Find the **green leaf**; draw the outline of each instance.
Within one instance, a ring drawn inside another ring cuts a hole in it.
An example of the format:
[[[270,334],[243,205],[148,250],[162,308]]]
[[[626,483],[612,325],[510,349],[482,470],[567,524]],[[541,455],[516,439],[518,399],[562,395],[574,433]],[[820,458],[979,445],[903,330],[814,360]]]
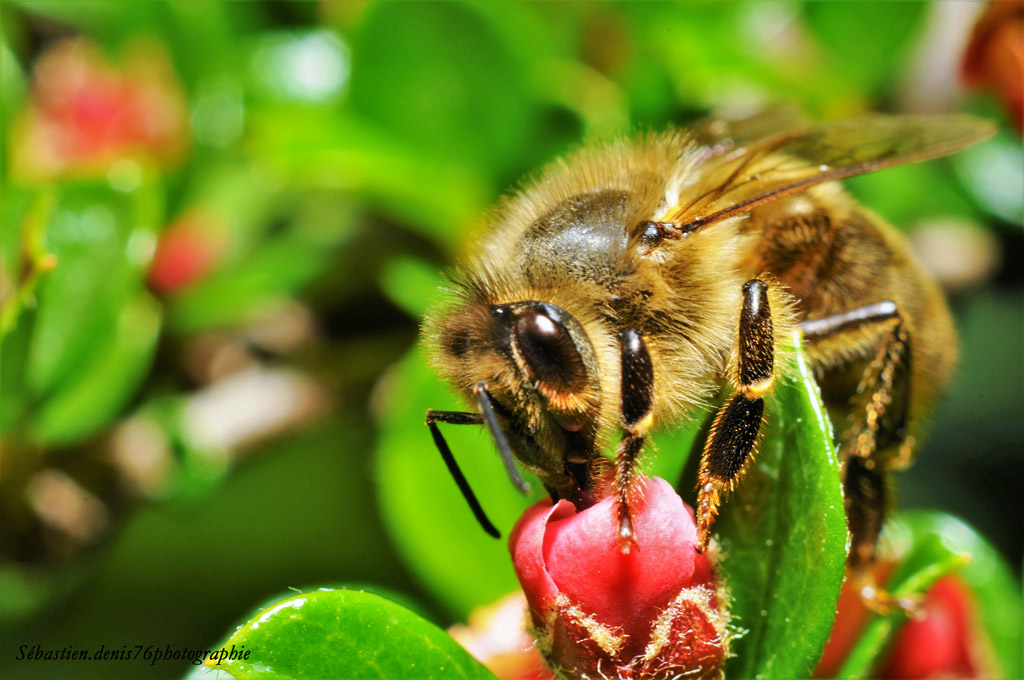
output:
[[[12,430],[20,424],[26,407],[25,370],[26,360],[30,345],[33,314],[26,313],[12,331],[0,337],[0,436],[10,436]]]
[[[1012,224],[1021,225],[1024,218],[1024,193],[1020,190],[1024,181],[1024,156],[1019,137],[1015,132],[1002,130],[993,138],[956,155],[951,161],[972,197],[986,210]]]
[[[96,431],[115,417],[131,398],[149,369],[155,350],[161,324],[161,311],[157,302],[147,293],[141,292],[121,309],[114,331],[107,342],[86,358],[84,363],[53,397],[46,401],[35,416],[33,426],[35,439],[50,446],[71,443]]]
[[[15,374],[24,384],[32,436],[45,444],[66,444],[93,432],[111,420],[127,402],[148,368],[155,348],[161,313],[155,302],[143,290],[142,276],[152,254],[154,227],[162,212],[162,199],[156,183],[149,177],[131,192],[116,191],[107,182],[69,182],[57,186],[53,210],[43,210],[45,231],[26,222],[22,229],[39,231],[38,239],[45,239],[45,246],[37,244],[27,250],[48,253],[47,275],[40,276],[24,370]]]
[[[442,630],[401,606],[379,596],[363,592],[343,590],[320,590],[285,599],[261,611],[235,633],[222,647],[229,653],[233,650],[248,656],[242,659],[209,658],[206,667],[225,669],[239,680],[299,678],[495,678],[492,674]]]
[[[0,312],[0,339],[18,324],[19,317],[26,307],[35,307],[35,296],[39,283],[56,265],[56,258],[46,251],[45,244],[47,227],[52,216],[55,201],[54,192],[50,191],[33,192],[12,190],[0,208],[0,273],[6,281],[18,281],[15,289],[5,296],[4,303]]]
[[[0,91],[0,113],[5,121],[13,120],[16,111],[21,104],[26,90],[26,78],[21,65],[8,37],[6,29],[0,35],[0,82],[4,83]],[[10,22],[10,17],[3,17]]]
[[[473,608],[495,601],[518,588],[505,540],[494,540],[478,525],[435,448],[424,420],[426,409],[461,410],[465,405],[444,386],[428,367],[421,349],[407,355],[388,379],[380,417],[381,434],[376,457],[376,475],[382,514],[398,548],[420,580],[456,615],[464,619]],[[532,500],[518,493],[507,478],[492,442],[482,427],[441,425],[442,432],[489,518],[506,537],[528,504],[543,497],[543,487],[533,480]]]
[[[254,99],[327,105],[335,104],[341,99],[349,74],[350,67],[349,50],[337,34],[327,30],[297,30],[293,28],[285,32],[261,34],[250,59],[247,87]],[[316,63],[320,65],[315,78],[295,78],[295,71],[308,63]]]
[[[6,436],[22,419],[23,414],[30,404],[31,395],[27,387],[26,368],[31,347],[34,322],[36,314],[36,291],[41,280],[52,270],[55,260],[44,248],[45,231],[55,203],[53,193],[48,191],[34,193],[26,191],[8,190],[0,204],[0,285],[14,288],[6,293],[0,308],[0,430]]]
[[[152,7],[145,7],[157,3],[115,3],[93,2],[81,3],[41,2],[37,0],[18,0],[17,4],[29,13],[61,25],[67,25],[102,35],[125,31],[134,23],[142,23],[146,15],[152,14]]]
[[[967,561],[965,556],[953,553],[936,541],[928,541],[917,546],[887,585],[888,592],[898,599],[923,595],[937,580],[955,570]],[[882,657],[883,653],[895,634],[908,619],[901,609],[895,608],[889,616],[873,616],[861,633],[842,668],[836,674],[836,678],[867,678]]]
[[[231,217],[224,220],[233,252],[208,276],[176,293],[169,301],[170,324],[177,332],[193,332],[207,327],[245,322],[259,316],[282,300],[293,295],[328,270],[335,261],[336,251],[357,232],[357,226],[350,205],[344,202],[329,202],[328,209],[313,200],[299,200],[287,205],[288,216],[275,224],[274,218],[284,209],[266,198],[246,200],[244,179],[252,172],[221,172],[219,176],[222,196],[200,198],[199,205],[213,208],[213,214]]]
[[[39,283],[39,301],[27,371],[29,386],[36,396],[52,393],[88,360],[90,354],[101,349],[115,334],[121,309],[141,287],[143,268],[148,259],[146,243],[152,244],[152,230],[158,209],[154,207],[150,188],[146,186],[126,196],[104,184],[83,182],[63,185],[46,233],[46,249],[56,256],[56,268]]]
[[[901,514],[901,519],[907,523],[915,533],[929,532],[941,536],[941,540],[955,551],[969,555],[971,560],[959,570],[963,580],[978,598],[975,612],[988,636],[1005,678],[1024,677],[1021,653],[1021,643],[1024,626],[1024,615],[1020,580],[995,547],[961,520],[941,513],[917,511]]]
[[[179,332],[192,332],[214,326],[241,323],[255,318],[314,279],[330,265],[331,250],[290,238],[275,240],[253,254],[244,264],[219,272],[181,292],[171,303],[171,315],[175,330]]]
[[[830,426],[811,370],[800,349],[797,335],[793,380],[782,379],[765,408],[769,424],[753,466],[724,505],[716,528],[723,559],[721,569],[733,596],[733,623],[747,632],[734,643],[735,656],[726,669],[731,678],[807,678],[819,657],[831,629],[845,566],[847,531],[837,458]]]

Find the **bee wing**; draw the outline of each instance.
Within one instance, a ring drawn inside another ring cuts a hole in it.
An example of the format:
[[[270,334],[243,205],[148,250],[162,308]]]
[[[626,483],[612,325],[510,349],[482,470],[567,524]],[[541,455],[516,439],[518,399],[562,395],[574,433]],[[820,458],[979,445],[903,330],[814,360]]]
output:
[[[766,110],[744,118],[734,118],[727,116],[711,116],[698,120],[687,128],[695,145],[686,158],[705,161],[725,154],[754,142],[798,129],[807,129],[807,120],[793,107],[779,107]]]
[[[694,160],[700,167],[700,181],[681,190],[679,202],[659,221],[675,224],[686,232],[751,210],[762,203],[805,190],[814,185],[896,165],[944,156],[990,136],[996,130],[990,123],[967,116],[871,116],[831,124],[781,132],[721,154],[699,155]]]

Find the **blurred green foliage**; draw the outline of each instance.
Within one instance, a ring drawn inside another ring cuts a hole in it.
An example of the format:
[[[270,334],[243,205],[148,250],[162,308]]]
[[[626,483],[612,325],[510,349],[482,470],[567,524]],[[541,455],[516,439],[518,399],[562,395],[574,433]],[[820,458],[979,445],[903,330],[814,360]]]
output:
[[[963,333],[962,369],[916,467],[901,477],[904,505],[946,509],[976,524],[1019,568],[1022,459],[1021,277],[1008,266],[1021,256],[1024,152],[997,100],[959,93],[954,70],[922,82],[920,65],[949,63],[949,46],[931,37],[941,21],[970,23],[943,3],[684,2],[676,3],[127,2],[100,0],[77,3],[18,0],[0,3],[0,108],[4,137],[0,233],[0,634],[5,643],[84,648],[155,643],[208,648],[266,599],[292,588],[368,581],[404,593],[443,626],[515,587],[502,544],[486,538],[472,522],[421,424],[425,408],[458,408],[455,398],[432,378],[414,346],[418,323],[449,265],[491,203],[518,180],[582,140],[686,123],[713,110],[795,105],[816,119],[876,110],[968,110],[1002,122],[998,138],[953,159],[856,178],[850,188],[878,212],[915,236],[949,215],[987,240],[990,262],[952,295]],[[475,488],[506,532],[527,500],[514,494],[481,432],[451,432],[451,442]],[[182,677],[185,665],[74,666],[77,677]],[[0,661],[3,677],[50,677],[61,668],[14,661],[8,648]],[[682,456],[665,455],[652,463],[668,479],[678,479]],[[657,436],[662,449],[688,450],[692,432]],[[459,582],[452,560],[480,576]]]

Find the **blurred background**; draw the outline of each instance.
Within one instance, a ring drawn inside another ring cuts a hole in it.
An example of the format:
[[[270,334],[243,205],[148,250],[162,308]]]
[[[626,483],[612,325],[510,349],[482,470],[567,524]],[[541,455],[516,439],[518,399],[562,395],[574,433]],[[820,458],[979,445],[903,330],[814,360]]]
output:
[[[4,139],[0,233],[0,674],[4,677],[183,677],[189,664],[62,664],[14,661],[19,646],[121,649],[139,644],[204,649],[221,642],[262,603],[301,588],[342,584],[385,592],[446,627],[516,587],[501,544],[481,535],[445,471],[422,422],[426,408],[462,408],[425,367],[416,347],[421,315],[489,205],[524,176],[586,139],[686,123],[714,111],[741,112],[792,104],[818,120],[873,111],[970,112],[998,123],[998,136],[953,158],[857,178],[847,184],[863,201],[902,229],[948,290],[963,341],[959,372],[915,467],[900,476],[901,506],[947,510],[977,528],[1020,570],[1024,452],[1023,279],[1022,25],[1018,3],[809,3],[763,0],[724,3],[326,2],[6,2],[0,4],[0,108]],[[486,507],[505,533],[528,500],[516,496],[485,438],[449,428],[452,446]]]

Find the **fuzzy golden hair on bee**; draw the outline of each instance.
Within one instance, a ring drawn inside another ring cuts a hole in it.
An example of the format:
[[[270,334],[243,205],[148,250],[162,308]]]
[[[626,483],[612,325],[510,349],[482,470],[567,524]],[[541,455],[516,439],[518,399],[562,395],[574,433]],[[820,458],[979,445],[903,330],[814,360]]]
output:
[[[452,470],[456,463],[436,423],[486,425],[513,482],[525,489],[515,465],[533,470],[551,495],[585,508],[603,493],[596,481],[610,465],[620,521],[619,538],[625,551],[634,542],[630,506],[640,486],[638,472],[655,433],[718,411],[703,451],[697,483],[699,544],[707,546],[718,507],[748,469],[770,409],[772,390],[790,369],[793,333],[799,332],[831,413],[843,423],[838,443],[846,459],[843,475],[855,566],[869,564],[891,493],[890,471],[911,461],[927,415],[949,377],[956,351],[951,318],[940,291],[914,259],[902,236],[848,195],[837,182],[849,176],[949,154],[991,135],[993,126],[969,117],[872,116],[814,126],[788,115],[768,114],[739,121],[709,121],[693,128],[587,145],[555,162],[495,206],[453,273],[454,286],[423,324],[434,367],[474,408],[469,412],[429,411],[427,418],[435,443]],[[466,483],[456,478],[479,520],[483,514]]]
[[[635,138],[621,138],[585,145],[556,160],[489,211],[483,237],[471,251],[469,259],[479,264],[472,273],[482,279],[481,285],[492,290],[501,290],[509,256],[508,244],[521,242],[524,234],[545,222],[549,233],[570,225],[573,218],[585,212],[593,221],[616,220],[622,224],[654,215],[670,206],[667,186],[676,184],[687,166],[686,159],[694,145],[686,132],[674,130],[659,134],[647,133]],[[607,240],[602,243],[608,250],[609,261],[622,254],[624,240]]]

